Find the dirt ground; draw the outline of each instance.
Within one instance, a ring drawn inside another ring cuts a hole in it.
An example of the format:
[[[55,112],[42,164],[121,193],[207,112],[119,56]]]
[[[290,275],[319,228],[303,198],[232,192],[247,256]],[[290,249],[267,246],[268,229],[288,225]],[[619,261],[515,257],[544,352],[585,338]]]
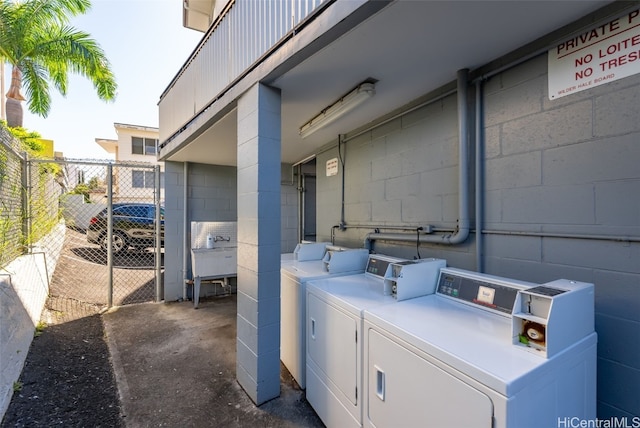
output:
[[[70,299],[49,298],[42,320],[48,324],[32,342],[23,370],[9,406],[0,427],[50,427],[54,426],[73,427],[124,427],[119,405],[117,387],[104,334],[103,322],[97,306],[84,304]]]

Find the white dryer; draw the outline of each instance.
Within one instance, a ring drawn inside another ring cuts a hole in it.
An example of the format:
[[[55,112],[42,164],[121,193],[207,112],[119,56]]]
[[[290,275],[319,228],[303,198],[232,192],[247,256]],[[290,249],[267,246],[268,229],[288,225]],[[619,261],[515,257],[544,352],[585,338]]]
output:
[[[446,261],[438,259],[424,259],[413,262],[381,255],[370,255],[365,273],[354,275],[310,281],[307,285],[307,356],[306,360],[307,386],[306,398],[327,427],[360,427],[362,423],[362,401],[364,396],[362,390],[362,313],[366,309],[383,305],[393,305],[404,291],[416,291],[415,283],[405,281],[412,278],[421,284],[422,294],[433,293],[440,268],[446,266]],[[419,270],[421,275],[412,275]]]
[[[507,428],[512,427],[555,427],[562,421],[573,417],[586,421],[596,419],[596,334],[594,330],[593,285],[565,280],[555,281],[542,286],[450,268],[441,271],[436,294],[367,310],[364,314],[364,427],[414,427],[418,426]]]
[[[305,359],[306,351],[305,321],[306,317],[306,283],[314,279],[364,273],[369,251],[365,249],[350,249],[328,246],[326,242],[318,244],[306,244],[296,248],[293,260],[281,261],[281,335],[280,358],[282,362],[302,389],[306,387]]]

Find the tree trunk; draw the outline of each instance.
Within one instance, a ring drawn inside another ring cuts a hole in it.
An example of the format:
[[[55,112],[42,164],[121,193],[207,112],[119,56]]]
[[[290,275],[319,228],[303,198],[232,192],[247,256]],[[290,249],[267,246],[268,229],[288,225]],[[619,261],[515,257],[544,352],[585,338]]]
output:
[[[10,127],[23,127],[23,111],[21,101],[11,98],[7,97],[6,102],[6,107],[7,125]]]
[[[25,99],[20,92],[21,84],[21,71],[17,66],[13,66],[11,84],[9,90],[6,95],[7,95],[6,105],[7,125],[10,127],[23,127],[23,111],[21,103]]]

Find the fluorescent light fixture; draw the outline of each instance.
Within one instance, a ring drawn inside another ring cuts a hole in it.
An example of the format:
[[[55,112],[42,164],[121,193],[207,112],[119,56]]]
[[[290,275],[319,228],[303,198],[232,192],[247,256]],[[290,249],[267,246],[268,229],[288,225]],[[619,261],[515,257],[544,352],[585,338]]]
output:
[[[375,84],[370,82],[364,82],[332,104],[324,109],[300,128],[299,133],[302,138],[305,138],[321,128],[326,126],[351,111],[366,100],[375,94]]]

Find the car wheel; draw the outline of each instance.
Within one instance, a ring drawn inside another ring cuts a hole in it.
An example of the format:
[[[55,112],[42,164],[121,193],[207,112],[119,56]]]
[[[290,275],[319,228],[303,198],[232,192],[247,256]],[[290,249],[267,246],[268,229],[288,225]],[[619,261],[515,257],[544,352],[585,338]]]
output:
[[[117,254],[128,248],[128,245],[125,237],[122,233],[113,231],[112,244],[113,251],[112,249],[113,254]],[[101,241],[101,246],[106,252],[108,249],[108,238],[105,233]]]

